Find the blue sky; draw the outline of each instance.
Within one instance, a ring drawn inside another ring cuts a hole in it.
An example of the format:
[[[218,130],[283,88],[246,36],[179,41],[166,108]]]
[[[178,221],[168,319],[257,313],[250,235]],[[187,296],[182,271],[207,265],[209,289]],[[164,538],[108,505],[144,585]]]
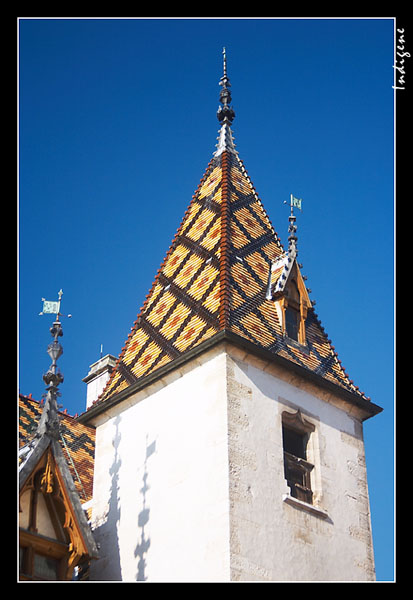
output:
[[[291,193],[303,199],[303,212],[297,216],[299,258],[319,317],[351,378],[384,412],[365,423],[366,455],[378,580],[393,580],[393,530],[394,202],[393,19],[280,19],[276,18],[202,19],[21,19],[19,27],[19,390],[40,400],[45,388],[41,377],[51,363],[46,352],[52,316],[39,316],[42,296],[53,301],[63,288],[62,312],[74,315],[62,321],[64,354],[58,363],[65,377],[61,401],[70,414],[85,411],[86,385],[81,381],[101,352],[118,355],[214,150],[219,127],[216,115],[222,71],[222,47],[226,45],[235,119],[232,127],[238,152],[281,240],[286,243],[289,211],[283,203]]]

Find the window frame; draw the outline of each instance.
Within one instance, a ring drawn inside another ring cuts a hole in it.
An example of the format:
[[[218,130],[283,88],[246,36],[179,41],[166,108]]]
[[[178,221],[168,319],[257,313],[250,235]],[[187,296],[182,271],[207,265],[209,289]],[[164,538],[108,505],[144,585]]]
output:
[[[315,466],[307,460],[307,449],[311,434],[315,431],[315,426],[311,423],[303,418],[300,410],[297,410],[294,414],[287,411],[283,411],[281,420],[282,428],[282,441],[284,464],[284,477],[290,490],[291,497],[313,506],[313,492],[311,480],[311,473]],[[304,457],[295,455],[291,451],[292,448],[288,446],[285,431],[287,430],[292,432],[300,437],[303,445],[303,451]]]
[[[35,573],[35,555],[43,556],[57,561],[57,577],[56,581],[66,581],[66,575],[67,565],[69,554],[68,545],[62,542],[57,541],[37,533],[31,532],[20,528],[19,533],[19,549],[22,553],[21,558],[19,554],[19,576],[21,580],[25,580],[48,581],[49,580]]]

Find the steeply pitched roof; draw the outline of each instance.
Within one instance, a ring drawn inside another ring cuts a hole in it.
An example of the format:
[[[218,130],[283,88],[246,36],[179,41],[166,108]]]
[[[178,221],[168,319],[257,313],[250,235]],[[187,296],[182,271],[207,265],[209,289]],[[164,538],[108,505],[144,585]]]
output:
[[[306,323],[308,346],[304,351],[283,336],[274,302],[265,298],[271,261],[280,260],[279,276],[288,260],[278,237],[238,155],[226,149],[212,159],[191,202],[164,261],[157,274],[152,287],[127,339],[108,384],[98,402],[102,402],[221,331],[228,330],[253,343],[317,373],[339,386],[361,395],[345,373],[314,311],[310,309]],[[277,284],[277,270],[272,273],[272,284]]]
[[[82,502],[86,502],[92,498],[95,439],[95,428],[80,423],[73,417],[63,412],[59,412],[61,438],[59,442],[77,491]],[[43,407],[39,402],[29,396],[19,394],[19,447],[21,448],[32,441],[37,428]]]
[[[274,298],[283,291],[293,263],[299,274],[300,269],[295,257],[285,251],[256,192],[236,149],[230,125],[235,115],[229,103],[231,99],[225,61],[220,100],[223,105],[217,113],[222,124],[219,134],[217,148],[192,199],[140,312],[123,347],[114,370],[102,394],[91,408],[95,408],[139,382],[209,340],[221,338],[224,331],[237,338],[301,368],[303,373],[309,373],[365,401],[366,397],[348,377],[310,302],[306,323],[306,343],[305,347],[291,341],[283,332]]]

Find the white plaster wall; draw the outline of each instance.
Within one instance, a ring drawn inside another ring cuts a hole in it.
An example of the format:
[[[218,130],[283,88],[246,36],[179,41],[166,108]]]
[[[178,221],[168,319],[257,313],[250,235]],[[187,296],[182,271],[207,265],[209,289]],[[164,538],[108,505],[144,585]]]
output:
[[[292,375],[280,374],[279,369],[233,348],[228,359],[228,404],[231,518],[231,580],[288,581],[345,581],[374,579],[374,565],[370,525],[370,518],[361,423],[356,417],[348,414],[334,398]],[[290,493],[284,478],[281,415],[284,410],[294,412],[299,408],[306,419],[315,425],[315,431],[310,437],[307,459],[315,465],[312,474],[312,488],[314,492],[314,505],[322,510],[316,515],[283,500]]]
[[[100,559],[91,565],[91,579],[160,582],[257,581],[361,581],[375,579],[362,429],[358,414],[339,398],[278,367],[229,345],[215,348],[97,417],[94,493],[92,518],[95,536],[100,545]],[[289,489],[284,478],[281,414],[285,410],[294,412],[298,409],[315,427],[308,444],[308,460],[315,465],[312,473],[315,513],[288,502]]]
[[[91,577],[96,580],[151,581],[227,581],[229,577],[228,453],[227,447],[226,364],[225,355],[217,351],[211,351],[114,408],[111,412],[98,418],[96,444],[93,509],[92,518],[95,538],[100,544],[100,559],[92,564]]]
[[[57,539],[56,532],[51,519],[48,507],[47,507],[43,493],[38,493],[37,498],[36,529],[38,533],[53,539]],[[25,529],[29,528],[31,506],[30,505],[32,491],[29,489],[22,494],[19,501],[20,507],[22,512],[19,513],[19,526]]]

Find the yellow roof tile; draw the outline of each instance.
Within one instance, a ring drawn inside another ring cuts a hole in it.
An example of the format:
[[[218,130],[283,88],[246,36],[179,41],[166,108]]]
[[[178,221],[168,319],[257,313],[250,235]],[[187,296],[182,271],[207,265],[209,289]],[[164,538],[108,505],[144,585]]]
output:
[[[169,291],[164,291],[162,295],[159,298],[157,302],[149,313],[147,317],[148,321],[154,326],[158,326],[161,321],[168,311],[172,305],[176,300],[175,296]]]
[[[160,330],[160,332],[168,341],[172,338],[176,332],[182,325],[182,324],[191,311],[189,307],[181,303],[179,303],[173,311]]]
[[[187,233],[188,237],[195,241],[199,240],[200,237],[204,234],[205,230],[209,225],[215,215],[215,213],[209,209],[205,209],[198,215],[194,223]]]
[[[218,184],[221,180],[222,176],[222,170],[220,166],[216,166],[209,175],[203,184],[199,192],[198,198],[201,200],[212,193]]]
[[[218,276],[220,271],[210,264],[207,264],[198,275],[193,283],[190,287],[188,292],[194,299],[199,300],[203,296],[205,292],[211,285]]]
[[[178,337],[174,344],[178,349],[182,351],[186,349],[195,339],[205,327],[205,322],[201,318],[196,315],[194,315]]]

